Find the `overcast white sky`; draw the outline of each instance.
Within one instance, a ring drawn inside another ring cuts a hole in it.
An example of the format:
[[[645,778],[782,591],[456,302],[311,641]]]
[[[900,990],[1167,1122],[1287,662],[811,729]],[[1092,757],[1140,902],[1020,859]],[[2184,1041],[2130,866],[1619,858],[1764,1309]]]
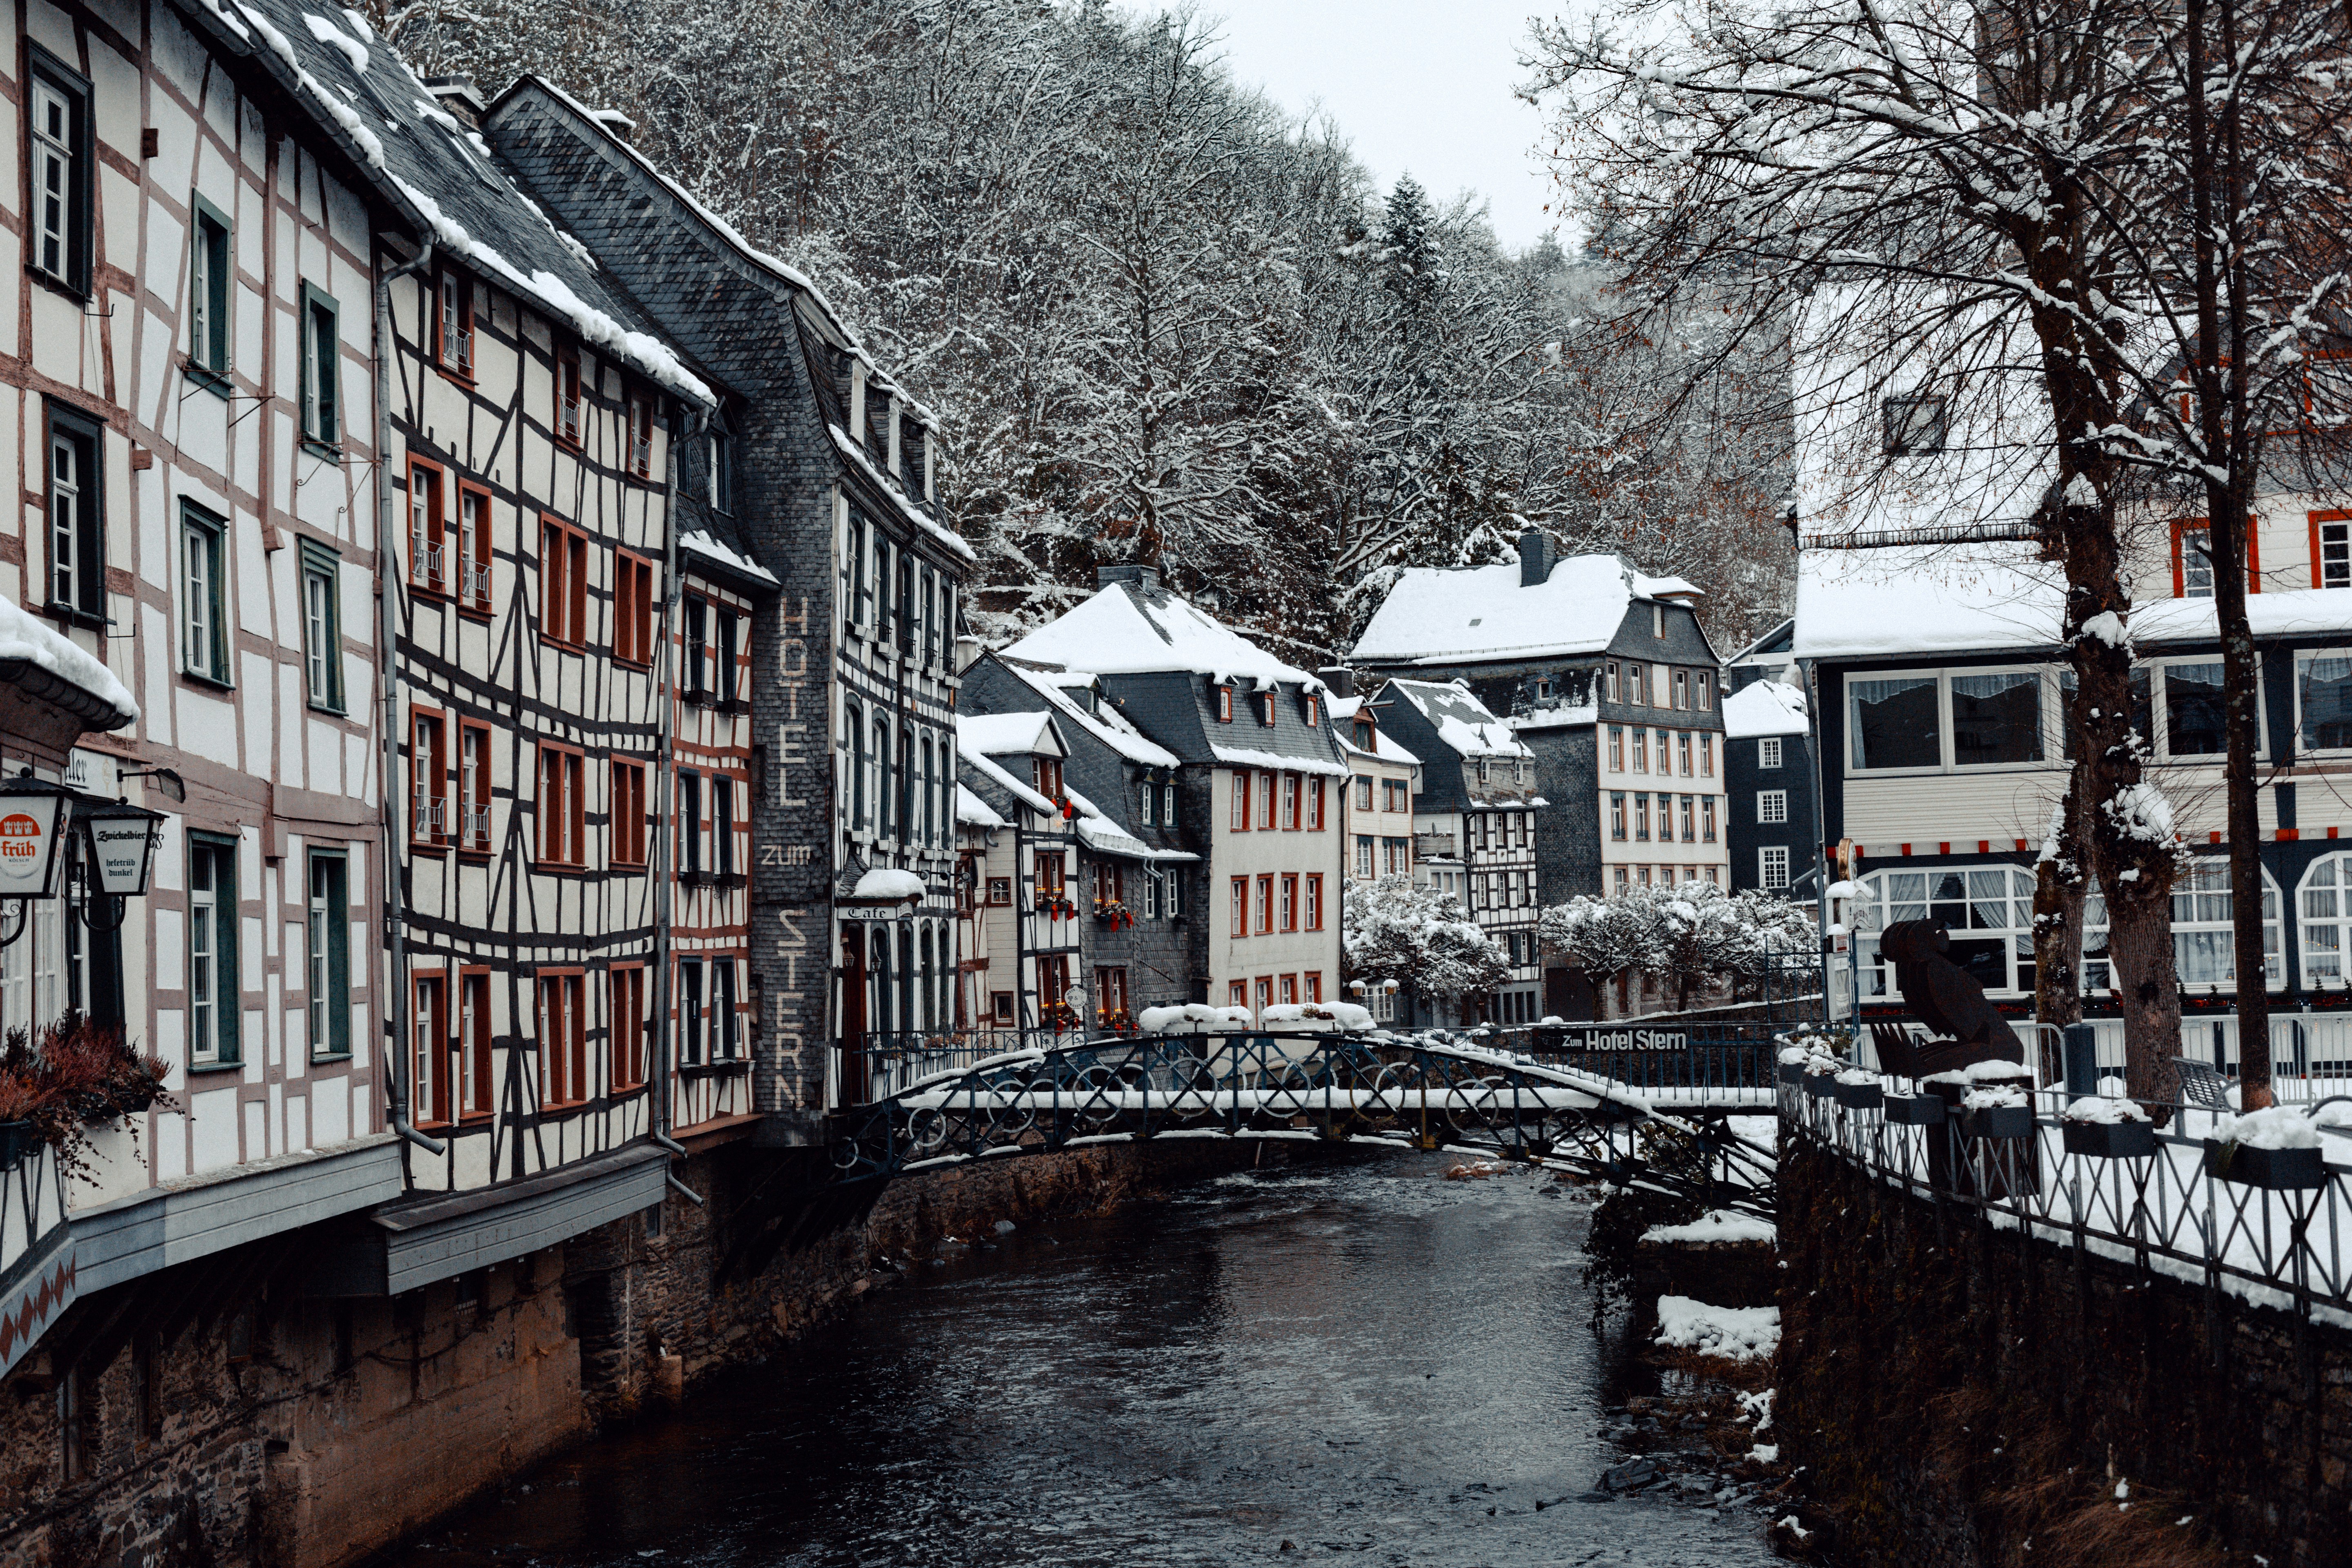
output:
[[[1541,127],[1537,111],[1512,94],[1524,75],[1517,62],[1532,13],[1557,14],[1544,0],[1205,0],[1204,12],[1218,16],[1228,60],[1237,79],[1260,86],[1283,106],[1300,113],[1319,101],[1384,188],[1408,170],[1440,201],[1469,189],[1487,198],[1493,227],[1507,247],[1522,248],[1552,229],[1550,181],[1531,156]]]

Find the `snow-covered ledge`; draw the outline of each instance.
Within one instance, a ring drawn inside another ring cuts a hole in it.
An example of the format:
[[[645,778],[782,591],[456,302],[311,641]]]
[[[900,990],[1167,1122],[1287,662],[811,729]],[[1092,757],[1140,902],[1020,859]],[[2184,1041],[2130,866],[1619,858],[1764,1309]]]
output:
[[[140,712],[128,689],[101,660],[5,598],[0,596],[0,684],[11,685],[81,720],[87,729],[111,731],[136,723]]]

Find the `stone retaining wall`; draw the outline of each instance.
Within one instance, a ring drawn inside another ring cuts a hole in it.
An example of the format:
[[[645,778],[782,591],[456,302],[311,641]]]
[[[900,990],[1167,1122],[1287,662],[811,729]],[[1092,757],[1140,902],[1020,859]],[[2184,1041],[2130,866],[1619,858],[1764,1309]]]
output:
[[[1784,1271],[1776,1421],[1785,1462],[1801,1466],[1824,1518],[1827,1557],[1845,1568],[1989,1568],[1992,1564],[2183,1564],[2266,1557],[2273,1568],[2342,1563],[2352,1549],[2352,1334],[1976,1221],[1969,1211],[1899,1194],[1783,1126],[1779,1237]]]

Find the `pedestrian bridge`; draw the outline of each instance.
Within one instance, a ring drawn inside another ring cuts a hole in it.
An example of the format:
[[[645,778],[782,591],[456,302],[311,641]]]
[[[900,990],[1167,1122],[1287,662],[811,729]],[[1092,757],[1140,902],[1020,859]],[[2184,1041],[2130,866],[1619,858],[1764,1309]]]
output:
[[[1710,1092],[1662,1085],[1654,1091],[1565,1058],[1547,1062],[1530,1052],[1378,1034],[1250,1030],[1108,1037],[1008,1051],[911,1077],[886,1097],[845,1113],[830,1152],[839,1181],[870,1181],[950,1163],[1112,1142],[1201,1138],[1367,1142],[1540,1162],[1609,1182],[1648,1181],[1726,1196],[1733,1206],[1769,1207],[1770,1152],[1735,1137],[1723,1123],[1728,1112],[1770,1113],[1771,1089]],[[1769,1046],[1748,1041],[1687,1049],[1738,1050],[1760,1058],[1751,1076],[1769,1083]],[[1748,1078],[1747,1069],[1702,1076]]]

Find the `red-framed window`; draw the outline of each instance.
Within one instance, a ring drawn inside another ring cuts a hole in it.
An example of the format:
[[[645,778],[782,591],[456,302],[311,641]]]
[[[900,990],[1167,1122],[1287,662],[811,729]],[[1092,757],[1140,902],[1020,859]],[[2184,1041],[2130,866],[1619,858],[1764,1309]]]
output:
[[[1253,773],[1237,770],[1231,774],[1232,785],[1229,830],[1235,832],[1249,832],[1251,825],[1251,800]]]
[[[438,973],[414,975],[413,1048],[414,1067],[412,1101],[419,1125],[446,1125],[451,1120],[449,1071],[452,1062],[447,1025],[447,975]]]
[[[541,1091],[542,1110],[567,1107],[585,1102],[589,1093],[586,1046],[586,1016],[584,971],[575,968],[554,971],[541,969],[537,976],[537,1038],[541,1061]]]
[[[436,276],[433,302],[432,342],[435,362],[442,371],[469,381],[474,376],[475,340],[474,289],[470,279],[453,269],[444,268]]]
[[[411,709],[410,768],[412,844],[434,847],[449,843],[451,821],[446,793],[446,721],[444,714],[435,710]]]
[[[2171,559],[2176,598],[2211,597],[2214,590],[2214,579],[2210,552],[2210,529],[2207,518],[2177,519],[2171,525]],[[2249,593],[2260,592],[2260,570],[2257,538],[2253,518],[2247,521],[2245,547]]]
[[[1273,727],[1276,721],[1276,694],[1271,691],[1260,694],[1258,701],[1262,727]]]
[[[1281,1005],[1296,1005],[1298,999],[1298,977],[1296,973],[1281,974],[1276,977],[1277,994]]]
[[[1320,874],[1308,874],[1305,879],[1304,905],[1305,929],[1310,931],[1318,931],[1324,930],[1324,876]]]
[[[1234,689],[1230,686],[1220,685],[1216,689],[1216,716],[1219,721],[1229,723],[1234,721]]]
[[[486,488],[469,481],[460,481],[457,487],[457,535],[449,585],[461,607],[480,614],[489,613],[492,518],[491,495]]]
[[[544,638],[576,647],[585,647],[587,641],[588,542],[585,533],[552,516],[542,517],[541,631]]]
[[[1247,1005],[1247,990],[1245,982],[1239,980],[1230,982],[1228,994],[1228,1006],[1244,1009]]]
[[[459,1113],[464,1120],[488,1116],[493,1109],[491,971],[488,966],[463,966],[459,972],[456,1074],[460,1098]]]
[[[1273,976],[1261,976],[1255,981],[1255,1009],[1262,1019],[1265,1009],[1273,1004]]]
[[[411,458],[408,489],[410,524],[409,580],[413,587],[434,593],[445,592],[447,587],[444,472],[440,466],[420,458]]]
[[[1323,1001],[1322,976],[1319,971],[1307,973],[1301,976],[1305,1001],[1309,1004],[1318,1004]]]
[[[1276,776],[1269,773],[1260,775],[1256,785],[1257,807],[1255,825],[1258,830],[1268,831],[1275,829],[1276,804]]]
[[[575,449],[583,444],[585,403],[580,347],[574,343],[565,343],[557,348],[555,370],[555,410],[553,425],[556,440]]]
[[[1033,757],[1033,782],[1037,792],[1058,805],[1065,799],[1062,759],[1047,756]]]
[[[1276,878],[1271,874],[1263,874],[1256,879],[1255,907],[1253,928],[1257,934],[1271,934],[1274,930],[1274,891]]]
[[[584,866],[584,826],[583,755],[578,749],[543,741],[538,742],[538,792],[536,800],[539,861],[545,866],[576,868]]]
[[[1039,854],[1034,863],[1035,898],[1039,906],[1064,899],[1066,888],[1066,868],[1060,851]]]
[[[1230,916],[1230,936],[1236,938],[1247,935],[1247,906],[1248,879],[1244,876],[1231,879]]]
[[[2312,569],[2312,585],[2315,588],[2352,588],[2352,510],[2329,510],[2308,512]]]
[[[646,1081],[646,966],[641,963],[614,964],[608,972],[613,1086],[616,1090],[639,1087]]]
[[[1322,831],[1326,828],[1328,785],[1328,778],[1318,776],[1307,781],[1307,826],[1309,831]]]
[[[486,722],[460,720],[457,729],[457,771],[455,811],[447,829],[458,849],[468,853],[487,854],[490,847],[490,798],[491,795],[490,728]]]
[[[1285,874],[1279,878],[1278,909],[1278,929],[1286,933],[1298,931],[1299,905],[1299,877],[1296,874]]]
[[[614,866],[641,867],[646,863],[649,804],[647,794],[647,767],[641,762],[614,758],[611,763],[611,799],[609,861]]]
[[[1302,807],[1303,782],[1301,775],[1286,773],[1282,775],[1282,815],[1283,826],[1286,830],[1299,830],[1302,824]]]
[[[626,550],[614,550],[614,618],[613,646],[614,658],[632,665],[646,666],[652,662],[655,638],[654,592],[654,567],[650,561]]]

